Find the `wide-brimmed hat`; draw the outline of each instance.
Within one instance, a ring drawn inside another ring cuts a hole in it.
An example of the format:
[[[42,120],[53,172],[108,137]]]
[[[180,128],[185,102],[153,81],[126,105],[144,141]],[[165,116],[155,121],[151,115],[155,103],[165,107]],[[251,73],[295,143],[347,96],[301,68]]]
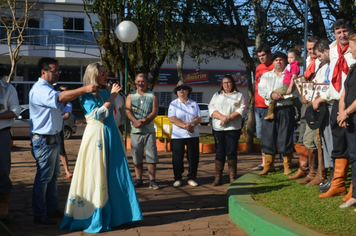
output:
[[[307,123],[310,128],[310,129],[314,130],[318,129],[321,125],[326,115],[327,107],[325,104],[321,104],[318,109],[319,110],[314,110],[312,105],[307,108],[305,112],[305,118]]]
[[[192,92],[192,88],[183,81],[179,81],[177,85],[174,89],[173,91],[176,96],[177,94],[177,90],[180,88],[184,87],[188,88],[190,94]]]
[[[0,78],[2,78],[4,76],[8,75],[8,71],[6,66],[2,64],[0,64]]]
[[[273,53],[270,59],[271,62],[273,62],[276,58],[281,57],[285,59],[287,61],[288,58],[286,54],[282,52],[278,51],[274,52],[276,53]]]

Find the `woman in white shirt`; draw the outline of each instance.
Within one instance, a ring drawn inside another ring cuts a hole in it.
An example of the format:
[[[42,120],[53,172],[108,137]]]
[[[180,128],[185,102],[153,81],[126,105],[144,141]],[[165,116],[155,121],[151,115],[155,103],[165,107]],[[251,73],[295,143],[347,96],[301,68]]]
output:
[[[246,104],[245,99],[242,94],[237,89],[232,76],[230,75],[225,75],[221,82],[219,92],[215,93],[212,98],[209,105],[209,113],[213,120],[212,124],[216,147],[215,170],[215,180],[212,185],[216,186],[222,184],[222,175],[225,163],[225,157],[227,156],[228,167],[229,169],[230,183],[234,182],[236,178],[237,166],[237,152],[238,142],[241,132],[241,119],[245,112],[246,108]]]
[[[172,161],[175,181],[173,185],[175,187],[181,186],[182,182],[182,174],[184,171],[184,163],[185,145],[187,148],[187,159],[189,163],[188,176],[188,184],[191,186],[199,186],[195,181],[197,176],[197,172],[199,160],[199,131],[197,126],[201,121],[201,117],[200,110],[196,102],[188,98],[192,90],[193,89],[182,81],[179,81],[173,92],[179,97],[170,103],[168,111],[168,115],[169,119],[172,124],[171,141],[172,139]]]

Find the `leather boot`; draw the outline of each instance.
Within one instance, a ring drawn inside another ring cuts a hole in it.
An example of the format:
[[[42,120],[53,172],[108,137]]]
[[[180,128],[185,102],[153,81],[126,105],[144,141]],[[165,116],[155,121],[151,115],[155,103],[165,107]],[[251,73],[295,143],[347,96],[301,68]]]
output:
[[[349,188],[349,191],[346,196],[341,200],[345,202],[348,201],[351,197],[352,199],[352,190],[353,186],[352,181]]]
[[[329,171],[329,176],[326,182],[321,184],[319,184],[319,190],[320,188],[319,192],[324,193],[328,191],[331,185],[331,182],[334,176],[334,168],[330,168]]]
[[[307,175],[308,167],[308,150],[305,146],[301,146],[300,150],[299,167],[298,171],[292,176],[287,177],[290,179],[296,179],[305,177],[306,173]]]
[[[258,174],[261,175],[265,175],[269,173],[270,172],[275,172],[274,164],[275,154],[269,154],[265,153],[265,164],[263,170]]]
[[[291,174],[292,172],[290,168],[293,156],[293,154],[291,153],[287,154],[284,154],[283,159],[284,170],[284,174],[287,175]]]
[[[315,177],[317,173],[316,174],[317,166],[317,150],[308,150],[308,156],[309,170],[309,174],[304,178],[297,181],[297,183],[302,184],[306,184],[313,180]]]
[[[222,184],[222,175],[224,167],[224,163],[225,164],[223,161],[215,160],[215,181],[213,182],[213,186],[217,186]]]
[[[0,215],[4,215],[8,214],[9,204],[9,194],[0,194]]]
[[[322,157],[321,159],[321,163],[318,163],[318,168],[317,173],[315,178],[307,184],[308,187],[312,186],[319,185],[319,184],[324,182],[326,177],[326,171],[324,163],[324,159]]]
[[[319,195],[320,198],[326,198],[334,196],[345,195],[346,195],[346,191],[345,182],[347,179],[347,175],[349,166],[349,162],[348,158],[336,158],[335,161],[334,174],[334,178],[332,179],[330,189],[326,192],[322,194]]]
[[[274,114],[275,102],[274,100],[270,100],[268,109],[268,113],[266,117],[264,117],[265,120],[272,119],[274,119]]]
[[[237,168],[237,160],[228,160],[228,167],[229,171],[230,183],[232,183],[236,180]]]

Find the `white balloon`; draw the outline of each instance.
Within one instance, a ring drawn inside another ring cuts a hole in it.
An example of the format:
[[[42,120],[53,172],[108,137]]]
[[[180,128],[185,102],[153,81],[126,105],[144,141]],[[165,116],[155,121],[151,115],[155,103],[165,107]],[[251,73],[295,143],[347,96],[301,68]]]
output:
[[[138,29],[136,25],[133,22],[129,21],[123,21],[116,27],[115,32],[117,36],[120,41],[126,43],[130,43],[137,39],[138,33]]]

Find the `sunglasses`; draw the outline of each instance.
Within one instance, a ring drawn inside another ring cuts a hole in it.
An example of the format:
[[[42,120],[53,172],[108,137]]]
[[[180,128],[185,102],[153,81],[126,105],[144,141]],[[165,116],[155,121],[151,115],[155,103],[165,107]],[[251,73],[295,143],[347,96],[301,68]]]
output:
[[[184,90],[188,90],[188,87],[179,87],[178,86],[177,91]]]

